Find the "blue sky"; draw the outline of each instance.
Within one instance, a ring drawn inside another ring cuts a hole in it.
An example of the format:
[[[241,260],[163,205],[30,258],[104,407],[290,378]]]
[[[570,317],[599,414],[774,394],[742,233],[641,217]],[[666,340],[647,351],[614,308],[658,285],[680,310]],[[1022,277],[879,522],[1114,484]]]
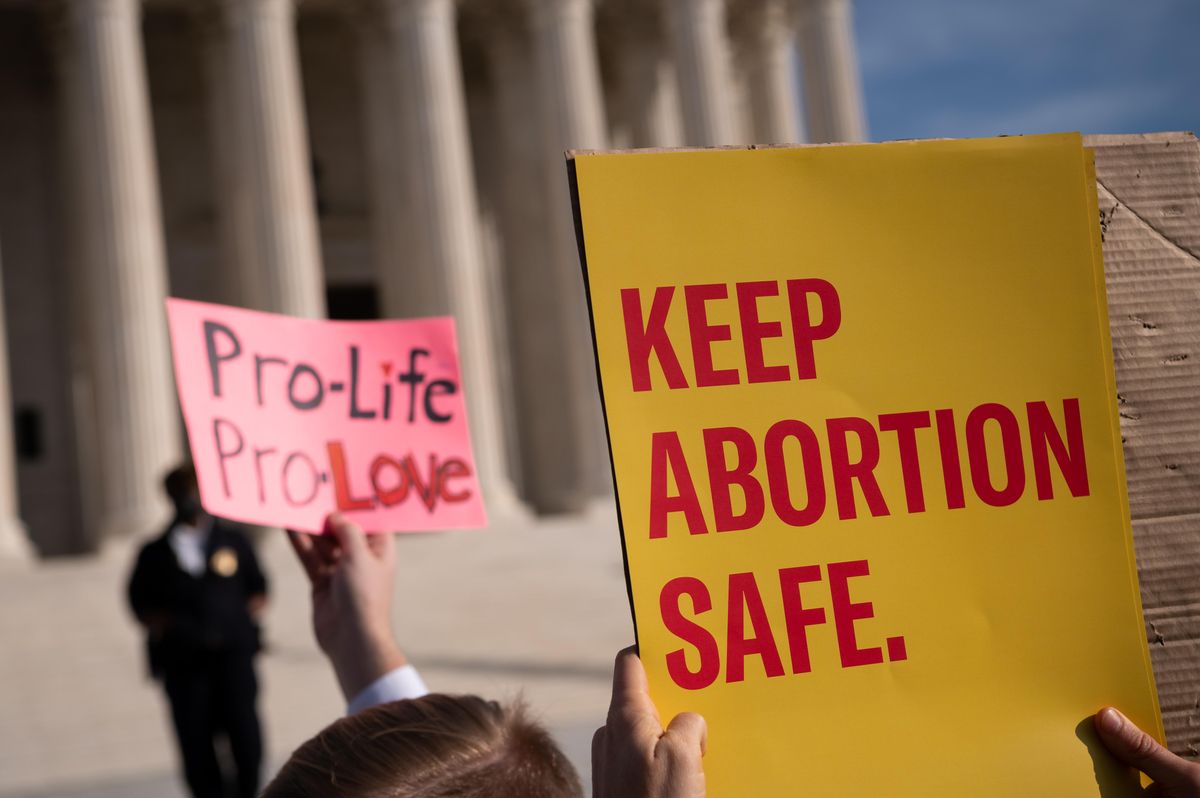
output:
[[[855,21],[871,139],[958,137],[1079,130],[1086,133],[1118,133],[1175,130],[1200,131],[1200,0],[855,0]]]

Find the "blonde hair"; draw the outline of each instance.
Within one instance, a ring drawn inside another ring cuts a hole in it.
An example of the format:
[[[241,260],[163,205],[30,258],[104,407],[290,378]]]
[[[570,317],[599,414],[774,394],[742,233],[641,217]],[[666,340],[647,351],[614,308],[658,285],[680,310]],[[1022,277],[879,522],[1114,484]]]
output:
[[[432,694],[421,698],[384,704],[336,721],[296,750],[260,798],[522,798],[581,798],[583,793],[576,772],[544,728],[529,720],[521,703],[507,707],[478,697]]]

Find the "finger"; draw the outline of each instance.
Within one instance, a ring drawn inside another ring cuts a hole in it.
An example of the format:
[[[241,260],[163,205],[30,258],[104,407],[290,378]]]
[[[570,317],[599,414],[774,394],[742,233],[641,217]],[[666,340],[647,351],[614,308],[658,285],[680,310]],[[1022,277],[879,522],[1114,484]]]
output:
[[[606,745],[606,727],[600,727],[595,731],[592,741],[592,793],[594,798],[602,798],[606,795],[605,774],[607,764]]]
[[[395,535],[389,531],[366,535],[367,547],[376,558],[383,564],[387,566],[393,565],[395,561]]]
[[[1171,788],[1193,788],[1196,778],[1195,767],[1167,750],[1118,711],[1110,707],[1102,710],[1095,717],[1095,726],[1106,747],[1119,759],[1145,773],[1156,783]]]
[[[295,554],[302,565],[310,581],[314,581],[318,578],[320,566],[319,557],[317,553],[311,536],[289,529],[287,535]]]
[[[367,552],[365,534],[360,526],[350,521],[339,513],[331,513],[326,520],[326,529],[338,544],[344,556],[352,560],[361,558]]]
[[[707,749],[707,724],[703,716],[695,713],[687,712],[681,713],[671,720],[664,732],[662,739],[666,741],[677,751],[690,752],[698,752],[700,757],[705,756]]]
[[[630,647],[618,652],[614,665],[613,687],[609,713],[609,723],[619,722],[627,726],[631,724],[634,719],[647,716],[658,722],[659,718],[657,710],[649,695],[648,683],[643,665],[634,648]]]
[[[311,537],[315,551],[323,565],[328,567],[336,564],[340,558],[342,551],[339,543],[332,533],[323,533]]]

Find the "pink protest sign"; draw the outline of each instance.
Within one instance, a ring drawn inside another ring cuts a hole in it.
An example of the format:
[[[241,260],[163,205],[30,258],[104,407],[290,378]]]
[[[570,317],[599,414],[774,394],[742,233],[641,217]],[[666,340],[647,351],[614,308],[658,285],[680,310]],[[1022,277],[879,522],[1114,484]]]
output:
[[[484,526],[486,521],[469,438],[453,319],[446,317],[399,321],[343,322],[309,320],[171,298],[167,302],[177,384],[204,506],[212,514],[251,523],[317,532],[326,514],[338,509],[370,531],[441,529]]]

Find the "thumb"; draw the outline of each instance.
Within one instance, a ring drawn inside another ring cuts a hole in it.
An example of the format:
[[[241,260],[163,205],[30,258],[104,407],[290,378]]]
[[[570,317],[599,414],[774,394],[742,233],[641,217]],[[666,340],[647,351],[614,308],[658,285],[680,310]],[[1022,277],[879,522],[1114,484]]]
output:
[[[1196,769],[1192,764],[1173,754],[1115,709],[1110,707],[1102,710],[1095,716],[1095,725],[1098,733],[1107,748],[1121,761],[1143,772],[1157,784],[1170,788],[1193,787],[1196,783]]]
[[[661,732],[657,710],[650,697],[647,678],[644,667],[634,647],[629,647],[618,652],[614,665],[612,696],[608,717],[610,725],[615,722],[620,724],[622,728],[627,729],[647,718],[653,721],[655,735]]]
[[[362,558],[367,547],[365,539],[365,534],[361,528],[341,514],[334,512],[327,517],[325,525],[326,530],[338,543],[344,555],[351,561],[356,561]]]
[[[697,751],[702,758],[706,752],[707,746],[707,723],[703,716],[689,712],[684,712],[674,717],[670,722],[664,732],[662,740],[667,742],[673,750],[685,753]]]

